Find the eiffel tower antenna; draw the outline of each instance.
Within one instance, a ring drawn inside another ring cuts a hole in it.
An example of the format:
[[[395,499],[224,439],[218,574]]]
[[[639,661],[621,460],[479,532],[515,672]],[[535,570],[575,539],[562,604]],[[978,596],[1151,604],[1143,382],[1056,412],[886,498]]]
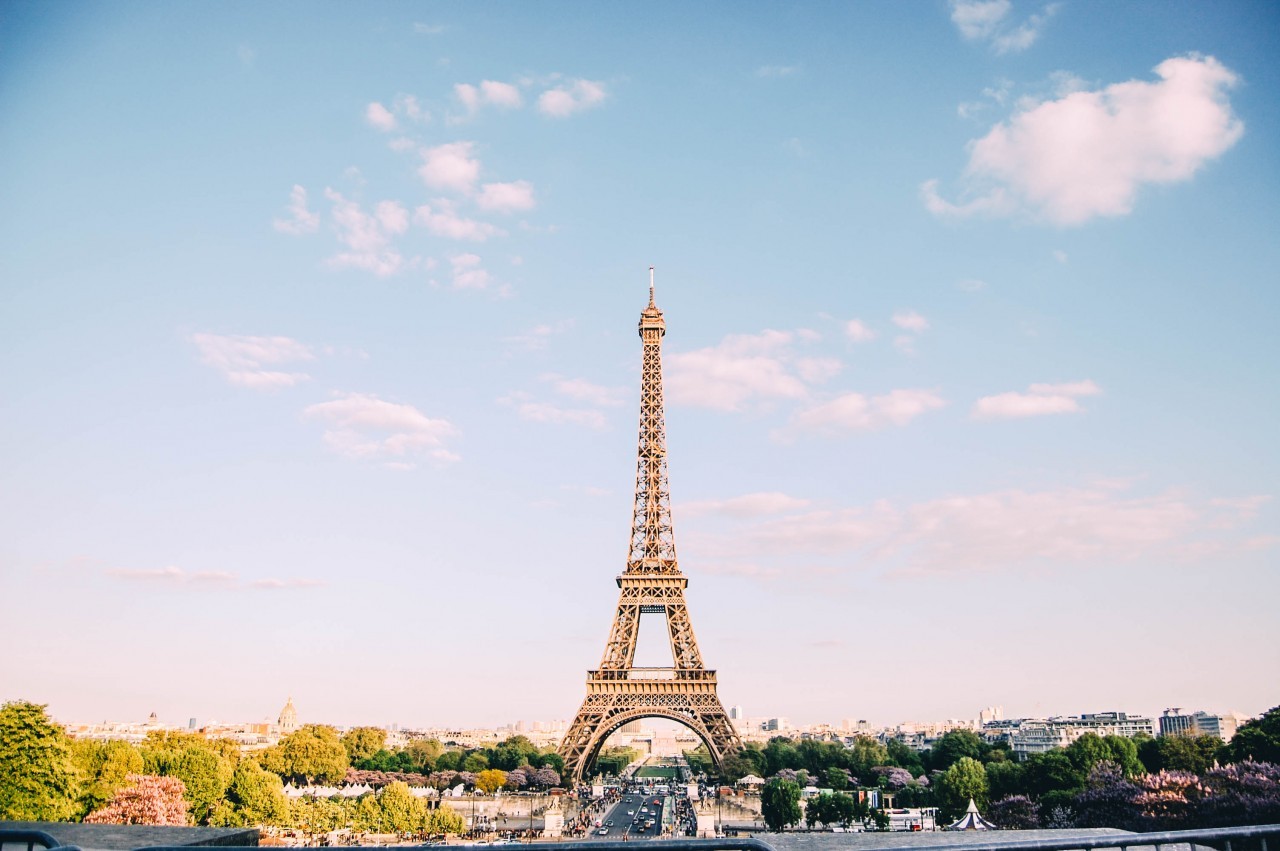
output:
[[[704,668],[683,595],[688,581],[678,566],[673,535],[667,466],[661,362],[661,341],[666,329],[662,312],[656,307],[652,266],[650,268],[650,304],[642,311],[638,329],[643,345],[643,358],[637,470],[630,545],[625,570],[617,577],[620,599],[599,669],[587,673],[587,695],[560,747],[566,770],[576,784],[588,776],[607,737],[624,724],[646,717],[660,717],[677,721],[692,730],[706,744],[717,769],[728,754],[741,748],[740,740],[717,695],[715,671]],[[641,614],[666,615],[673,667],[639,668],[633,666]]]

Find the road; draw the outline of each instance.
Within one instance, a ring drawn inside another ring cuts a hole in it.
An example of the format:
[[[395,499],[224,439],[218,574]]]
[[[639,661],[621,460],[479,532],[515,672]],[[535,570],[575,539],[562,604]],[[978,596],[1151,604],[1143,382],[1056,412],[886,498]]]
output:
[[[645,795],[638,792],[629,792],[603,816],[601,827],[592,829],[589,839],[600,841],[619,841],[623,839],[655,839],[662,834],[662,817],[664,805],[669,797],[655,794]],[[605,828],[608,833],[600,834]]]

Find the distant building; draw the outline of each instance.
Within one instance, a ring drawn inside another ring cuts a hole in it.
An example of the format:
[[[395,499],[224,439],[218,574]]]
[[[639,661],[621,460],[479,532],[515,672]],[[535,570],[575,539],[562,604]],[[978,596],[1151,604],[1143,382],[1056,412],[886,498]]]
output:
[[[744,711],[742,705],[734,705],[729,710],[729,718],[732,720],[742,720],[744,717]]]
[[[190,730],[195,730],[197,727],[197,720],[194,716],[189,719],[188,728]]]
[[[1141,734],[1148,736],[1154,736],[1155,724],[1154,719],[1118,712],[1104,712],[1077,716],[1055,717],[1047,719],[1013,719],[988,722],[982,726],[981,733],[991,743],[1007,743],[1017,758],[1021,759],[1056,748],[1066,747],[1086,733],[1093,733],[1099,736],[1111,735],[1128,738]]]
[[[1159,731],[1161,736],[1178,735],[1213,735],[1227,742],[1235,735],[1238,725],[1238,718],[1234,715],[1217,715],[1199,711],[1192,713],[1185,713],[1179,708],[1165,709],[1159,720]]]
[[[278,721],[278,726],[281,733],[286,734],[293,732],[298,728],[298,720],[296,708],[294,706],[291,695],[289,697],[286,704],[281,711]]]
[[[764,724],[763,729],[770,732],[780,732],[788,730],[790,725],[788,719],[784,717],[776,717],[767,720]]]
[[[988,723],[1003,720],[1003,706],[992,706],[984,709],[980,710],[978,718],[978,726],[980,727]]]

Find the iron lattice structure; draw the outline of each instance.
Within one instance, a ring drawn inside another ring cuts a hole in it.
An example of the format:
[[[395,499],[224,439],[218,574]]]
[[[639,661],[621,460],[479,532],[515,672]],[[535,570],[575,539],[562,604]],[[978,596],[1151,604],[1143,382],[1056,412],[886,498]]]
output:
[[[692,730],[707,746],[714,764],[720,768],[724,757],[742,746],[717,694],[715,671],[704,668],[683,595],[688,581],[678,566],[673,533],[667,465],[661,364],[661,341],[666,332],[663,314],[655,305],[651,268],[650,300],[640,318],[639,333],[644,345],[637,471],[630,546],[625,570],[617,578],[620,598],[599,670],[588,671],[587,695],[559,748],[567,772],[576,784],[584,779],[608,736],[625,724],[644,717],[664,717],[678,722]],[[641,614],[666,614],[673,666],[669,668],[638,668],[633,665]]]

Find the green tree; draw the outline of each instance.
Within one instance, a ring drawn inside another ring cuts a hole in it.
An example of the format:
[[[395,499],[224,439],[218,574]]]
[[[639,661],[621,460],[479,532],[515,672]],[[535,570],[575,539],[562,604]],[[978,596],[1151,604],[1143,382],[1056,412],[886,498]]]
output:
[[[980,760],[984,751],[984,743],[974,732],[967,730],[954,730],[948,732],[941,737],[929,752],[929,767],[934,770],[946,770],[961,758],[968,757],[975,760]]]
[[[306,725],[283,739],[280,744],[283,771],[281,775],[308,783],[337,783],[344,777],[349,763],[346,750],[343,746],[334,728],[322,725]]]
[[[163,774],[183,780],[185,788],[184,798],[190,803],[190,815],[196,824],[206,824],[216,805],[223,800],[234,773],[234,763],[209,747],[203,742],[193,742],[177,753]]]
[[[846,767],[850,769],[862,782],[867,783],[873,767],[886,764],[889,758],[888,751],[886,747],[874,739],[868,736],[856,736],[845,754],[847,762]]]
[[[915,778],[925,774],[923,763],[918,753],[903,742],[897,739],[890,739],[886,744],[887,764],[896,765],[910,771]]]
[[[562,775],[564,774],[564,760],[562,756],[553,749],[548,749],[537,755],[537,766],[541,768],[549,768]]]
[[[833,766],[826,769],[823,775],[824,782],[832,789],[837,792],[847,789],[849,785],[849,777],[846,769]]]
[[[24,701],[12,701],[0,706],[0,820],[61,821],[70,818],[74,811],[77,788],[75,769],[72,759],[70,741],[63,729],[48,718],[44,706]]]
[[[1112,750],[1103,738],[1092,732],[1086,732],[1065,748],[1065,753],[1077,773],[1086,777],[1099,762],[1112,761]]]
[[[1113,735],[1109,735],[1103,738],[1110,751],[1110,760],[1120,767],[1125,776],[1131,777],[1144,772],[1143,764],[1139,758],[1137,744],[1132,738]]]
[[[721,774],[723,779],[727,782],[733,783],[748,775],[754,774],[759,775],[766,773],[764,768],[765,758],[762,750],[754,744],[749,744],[739,751],[724,755]]]
[[[349,762],[353,764],[367,759],[386,747],[386,732],[379,728],[366,726],[353,728],[341,737],[341,742],[347,753]]]
[[[801,820],[801,810],[799,804],[801,789],[795,782],[774,777],[764,785],[761,794],[761,808],[763,817],[770,830],[779,831],[796,824]]]
[[[423,739],[412,740],[405,749],[411,757],[414,769],[422,773],[428,773],[435,768],[436,759],[444,752],[444,747],[437,739]]]
[[[217,808],[214,817],[210,819],[222,825],[245,825],[258,826],[287,824],[292,819],[289,804],[284,794],[281,780],[277,775],[263,769],[250,760],[243,760],[235,768],[226,797],[226,805]]]
[[[461,770],[473,773],[478,773],[488,768],[488,760],[482,752],[477,751],[469,754],[464,758],[461,764]]]
[[[980,808],[985,807],[988,797],[988,786],[985,768],[976,758],[962,756],[939,777],[934,787],[936,800],[944,818],[955,818],[964,812],[970,799],[974,800]]]
[[[143,760],[138,750],[131,743],[119,740],[101,741],[80,739],[70,741],[72,758],[80,784],[75,816],[82,818],[90,812],[100,809],[110,801],[115,792],[127,785],[129,775],[139,775],[144,773]]]
[[[431,835],[456,834],[461,833],[465,827],[465,820],[446,804],[441,804],[428,812],[428,816],[424,821],[424,832]]]
[[[417,831],[421,827],[422,815],[418,811],[418,803],[409,790],[407,784],[397,781],[384,787],[378,796],[378,805],[381,810],[382,830],[395,833],[407,833]]]
[[[805,807],[805,820],[807,824],[847,825],[859,816],[859,808],[851,795],[839,793],[823,793],[809,799]],[[861,808],[865,811],[865,805]]]
[[[996,800],[1023,793],[1025,789],[1025,781],[1023,764],[1005,761],[985,765],[989,788],[989,795],[991,800]]]
[[[1178,770],[1201,774],[1211,769],[1222,745],[1221,739],[1210,735],[1169,735],[1143,741],[1139,755],[1148,772],[1155,773],[1164,770]]]
[[[1280,705],[1269,710],[1260,717],[1249,721],[1240,726],[1229,744],[1224,750],[1230,760],[1238,762],[1247,760],[1280,764]]]
[[[802,762],[798,751],[790,739],[783,737],[773,737],[764,748],[766,774],[772,775],[783,769],[789,769],[796,770],[802,768]]]
[[[1067,792],[1083,789],[1084,777],[1077,771],[1066,754],[1062,749],[1055,749],[1034,755],[1023,764],[1024,790],[1037,798],[1052,792],[1062,791]]]

